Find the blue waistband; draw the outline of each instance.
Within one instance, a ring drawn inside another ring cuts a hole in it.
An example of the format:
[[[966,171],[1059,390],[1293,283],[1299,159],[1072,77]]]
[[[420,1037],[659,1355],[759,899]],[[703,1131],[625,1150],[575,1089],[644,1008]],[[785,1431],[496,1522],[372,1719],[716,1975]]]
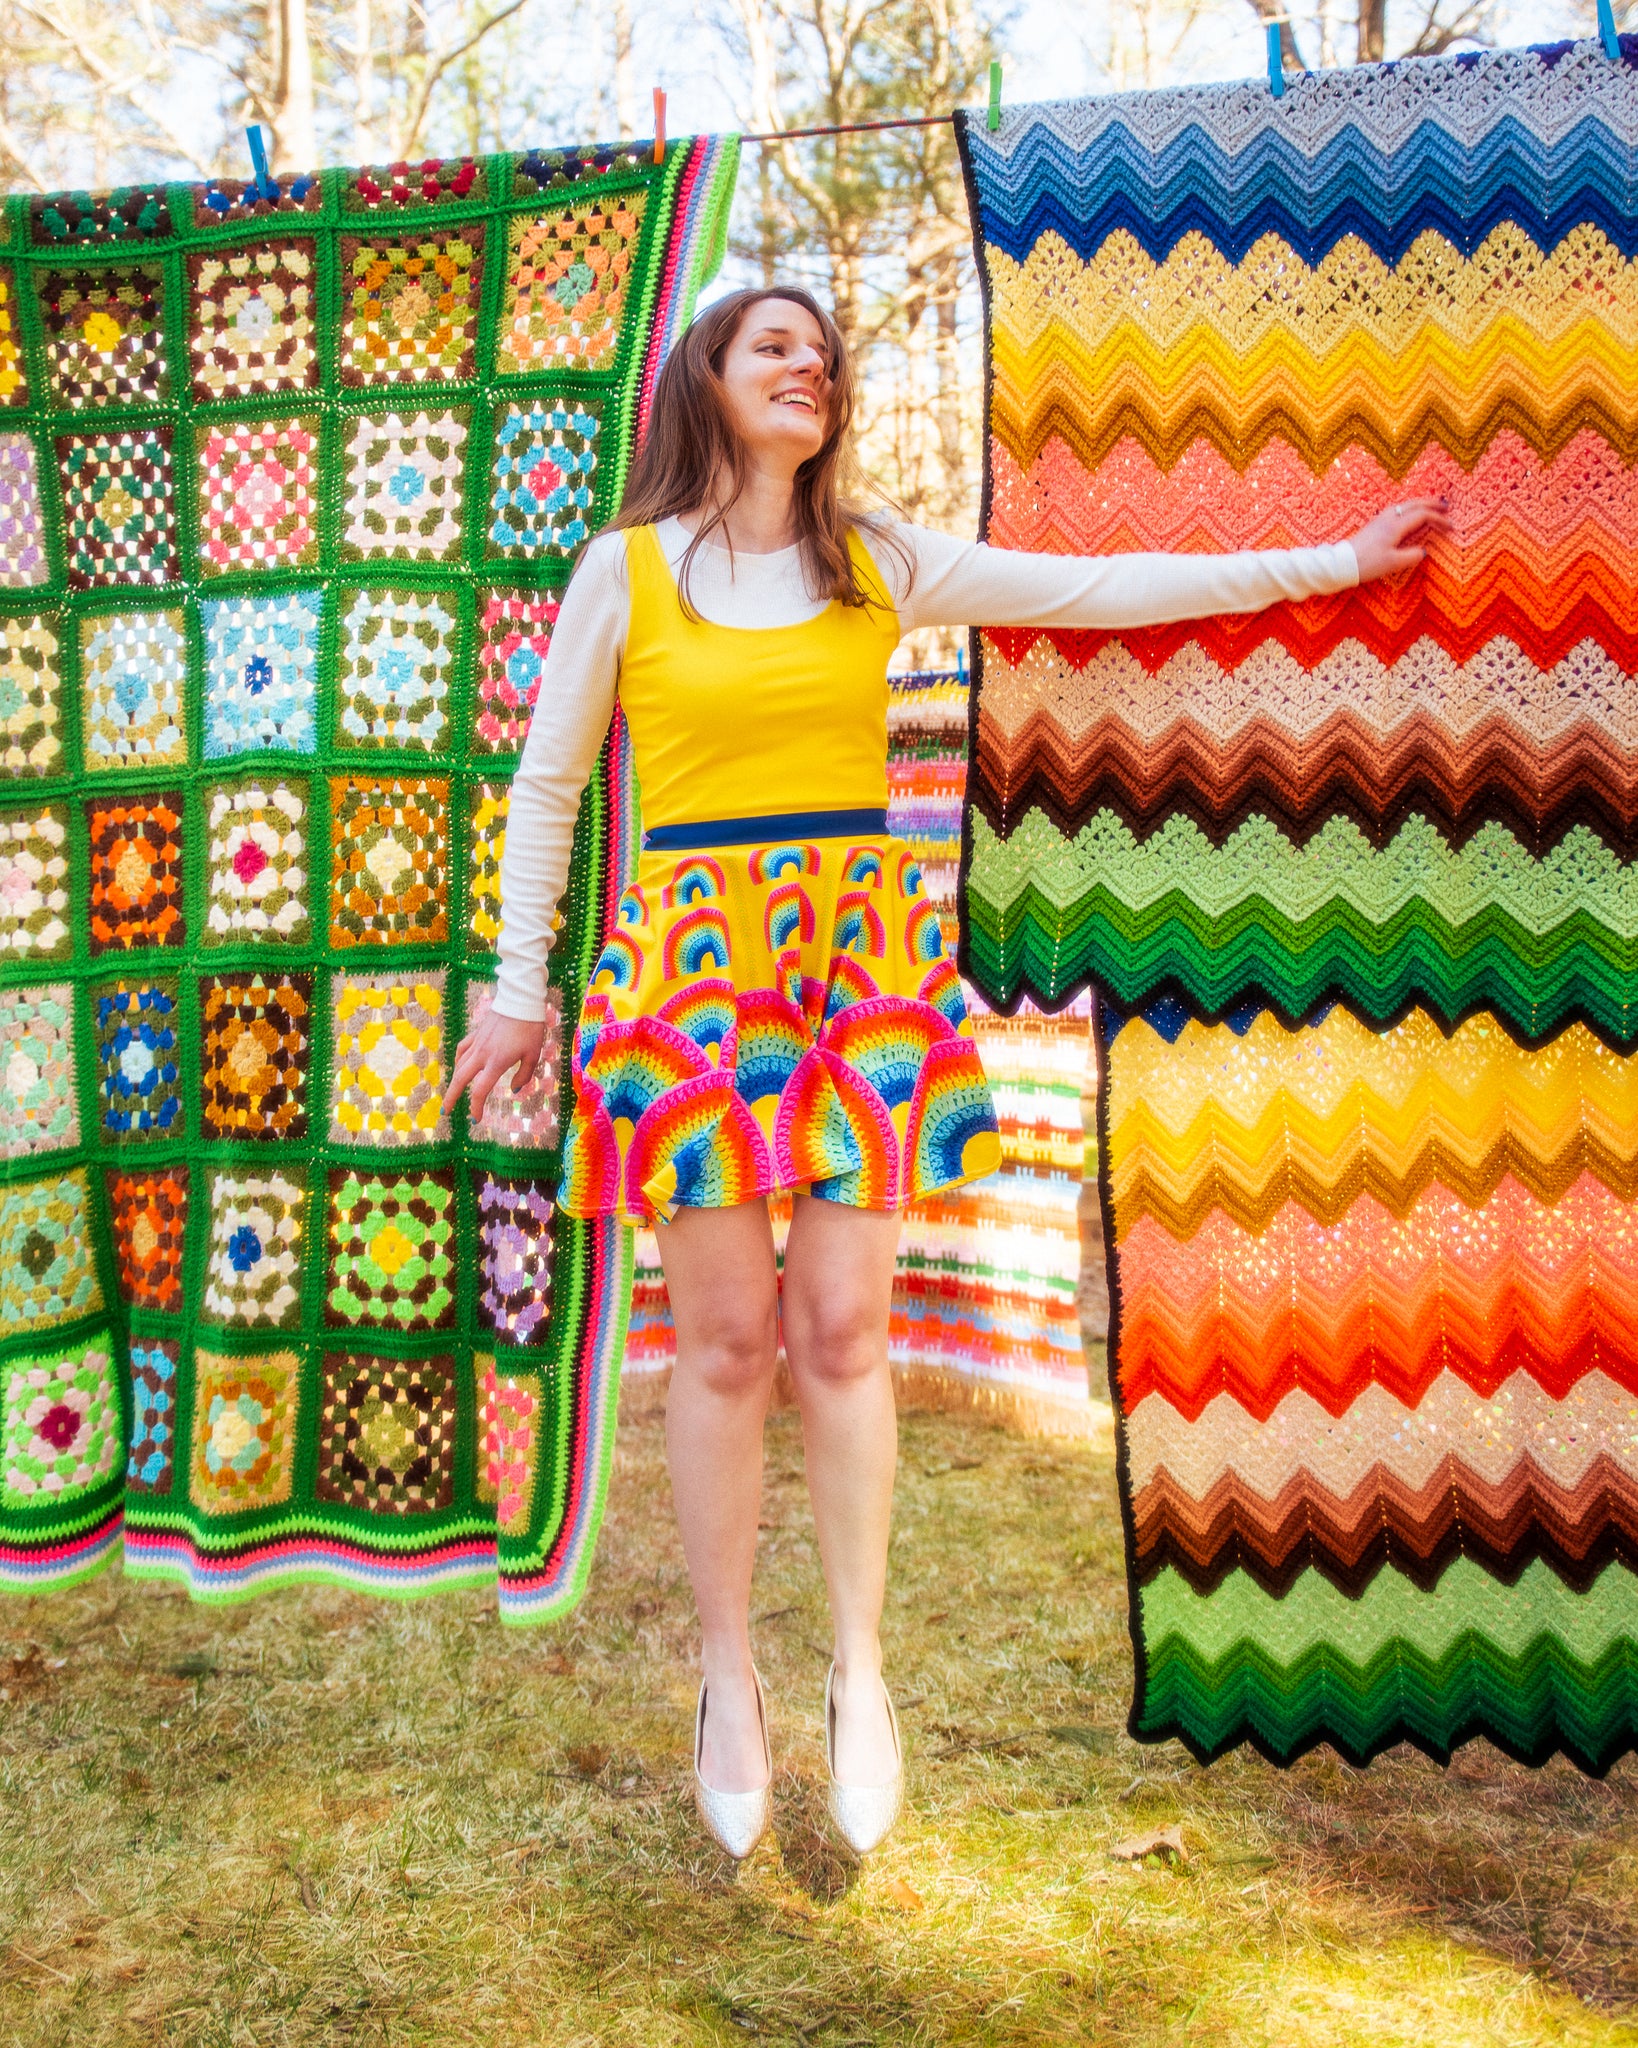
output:
[[[725,846],[778,844],[787,840],[849,836],[881,836],[887,832],[887,810],[861,808],[813,811],[720,819],[654,827],[643,832],[642,850],[683,851]]]

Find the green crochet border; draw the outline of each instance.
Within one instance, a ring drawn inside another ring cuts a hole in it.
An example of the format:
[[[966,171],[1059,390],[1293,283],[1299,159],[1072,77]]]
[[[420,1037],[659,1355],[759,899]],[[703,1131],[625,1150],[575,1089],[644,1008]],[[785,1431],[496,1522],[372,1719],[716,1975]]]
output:
[[[0,407],[0,434],[26,427],[34,443],[50,580],[0,592],[0,617],[45,617],[59,637],[58,731],[63,750],[54,774],[14,773],[5,815],[51,802],[69,810],[71,956],[0,962],[0,988],[71,983],[80,1145],[0,1162],[0,1189],[86,1171],[101,1311],[0,1337],[0,1369],[16,1357],[109,1336],[122,1369],[125,1441],[131,1432],[130,1337],[180,1341],[169,1494],[125,1493],[125,1469],[52,1509],[0,1504],[0,1539],[43,1555],[125,1510],[129,1531],[176,1536],[196,1555],[224,1555],[312,1534],[383,1556],[444,1553],[436,1574],[376,1584],[381,1593],[408,1594],[495,1577],[495,1512],[476,1498],[475,1354],[493,1354],[498,1370],[537,1374],[544,1396],[529,1525],[501,1540],[502,1562],[526,1570],[554,1548],[577,1455],[574,1373],[587,1337],[589,1297],[612,1290],[622,1331],[631,1252],[618,1234],[557,1216],[549,1324],[533,1345],[513,1348],[478,1325],[474,1171],[486,1168],[554,1190],[561,1153],[474,1141],[461,1106],[449,1141],[386,1148],[329,1143],[331,977],[445,970],[445,1059],[464,1025],[470,985],[493,978],[494,953],[470,939],[473,804],[482,785],[509,781],[517,753],[472,753],[477,592],[561,593],[574,557],[495,559],[486,552],[489,464],[501,409],[514,399],[595,400],[603,411],[591,532],[613,513],[623,486],[658,295],[677,229],[677,187],[696,145],[682,140],[655,166],[633,148],[542,189],[511,154],[483,159],[468,197],[402,206],[361,204],[356,173],[321,171],[308,205],[239,206],[225,223],[198,217],[205,187],[163,187],[169,235],[44,244],[30,238],[39,203],[7,199],[0,265],[13,278],[29,403]],[[374,1327],[326,1328],[322,1313],[327,1169],[347,1163],[403,1173],[430,1166],[454,1172],[457,1208],[455,1326],[430,1336]],[[500,375],[492,369],[506,278],[505,222],[602,197],[646,192],[614,361],[605,370]],[[454,1360],[457,1404],[453,1502],[445,1509],[395,1516],[316,1499],[324,1353],[336,1351]],[[473,377],[343,385],[341,238],[465,225],[486,229]],[[330,947],[330,776],[431,776],[448,782],[447,944]],[[221,401],[195,400],[189,352],[189,255],[301,237],[315,242],[315,388]],[[306,1137],[291,1144],[202,1138],[197,983],[205,975],[250,968],[312,975]],[[317,747],[202,758],[204,669],[200,600],[316,587],[325,592],[316,671]],[[316,414],[322,423],[316,501],[321,556],[314,567],[200,576],[195,426]],[[106,426],[172,428],[177,577],[162,590],[128,584],[69,588],[52,436]],[[344,426],[358,414],[469,409],[459,554],[448,562],[343,562]],[[345,597],[355,588],[436,591],[452,598],[458,621],[446,733],[439,751],[337,745],[335,700]],[[53,410],[43,323],[32,283],[44,270],[114,268],[138,262],[162,269],[168,398],[162,403]],[[231,1515],[203,1515],[188,1496],[195,1345],[231,1358],[293,1348],[303,1360],[292,1487],[285,1503]],[[308,939],[200,946],[206,906],[205,805],[216,784],[280,775],[307,783]],[[185,611],[188,637],[187,766],[85,772],[79,621],[135,609]],[[233,1331],[203,1316],[210,1168],[301,1164],[308,1175],[300,1327]],[[86,797],[183,793],[185,946],[90,956]],[[186,1136],[104,1142],[100,1128],[91,992],[122,971],[177,980]],[[190,1168],[182,1313],[172,1315],[120,1303],[105,1168]],[[630,824],[629,770],[616,735],[583,800],[551,976],[569,1032],[600,938],[613,823]],[[709,241],[673,285],[687,302],[714,265],[734,168],[730,145],[705,217]],[[240,1598],[278,1576],[202,1587],[170,1551],[128,1560],[135,1576],[181,1576],[204,1598]],[[98,1568],[107,1554],[59,1558],[47,1582],[63,1585]],[[298,1575],[360,1582],[357,1570],[306,1567]],[[579,1597],[590,1548],[571,1585],[550,1612]],[[567,1058],[559,1063],[559,1116],[567,1126]]]

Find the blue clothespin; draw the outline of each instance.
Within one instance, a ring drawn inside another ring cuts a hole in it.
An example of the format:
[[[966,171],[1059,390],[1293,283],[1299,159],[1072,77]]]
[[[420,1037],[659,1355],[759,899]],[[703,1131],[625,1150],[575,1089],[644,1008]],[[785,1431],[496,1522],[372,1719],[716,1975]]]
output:
[[[258,198],[271,203],[279,199],[279,190],[270,175],[263,135],[259,124],[247,127],[246,134],[253,165],[253,183]]]
[[[1277,22],[1269,22],[1266,31],[1267,59],[1269,82],[1272,95],[1277,99],[1284,96],[1285,89],[1280,26]],[[1602,4],[1608,4],[1608,0],[1602,0]]]
[[[992,60],[989,67],[989,96],[986,124],[988,132],[994,132],[999,128],[1001,119],[1002,66],[999,60]]]
[[[966,649],[964,645],[958,643],[958,679],[963,688],[966,684],[967,674]]]
[[[1597,0],[1597,16],[1600,35],[1607,58],[1613,62],[1620,62],[1621,50],[1610,0]]]

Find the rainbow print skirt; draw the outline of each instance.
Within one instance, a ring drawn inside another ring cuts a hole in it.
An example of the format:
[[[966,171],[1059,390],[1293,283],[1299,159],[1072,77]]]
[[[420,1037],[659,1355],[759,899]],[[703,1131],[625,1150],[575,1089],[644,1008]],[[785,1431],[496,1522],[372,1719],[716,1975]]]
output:
[[[801,1191],[856,1207],[887,1212],[995,1170],[1001,1159],[997,1121],[960,988],[914,856],[900,840],[885,836],[645,855],[597,963],[582,1009],[573,1056],[574,1110],[559,1201],[571,1216],[668,1221],[680,1207],[725,1207],[780,1192]]]

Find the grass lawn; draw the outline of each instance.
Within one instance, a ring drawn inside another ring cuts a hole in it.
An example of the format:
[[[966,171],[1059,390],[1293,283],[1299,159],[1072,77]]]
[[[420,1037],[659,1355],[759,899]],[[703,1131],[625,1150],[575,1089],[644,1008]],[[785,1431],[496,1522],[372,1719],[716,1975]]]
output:
[[[0,1607],[0,2043],[108,2043],[706,2043],[1159,2042],[1445,2047],[1638,2042],[1638,1768],[1628,1761],[1599,1784],[1563,1764],[1531,1773],[1474,1744],[1446,1771],[1406,1752],[1359,1773],[1323,1754],[1283,1773],[1247,1756],[1199,1770],[1177,1746],[1136,1746],[1123,1734],[1130,1666],[1112,1454],[1098,1445],[1028,1442],[955,1415],[906,1415],[887,1647],[909,1753],[911,1813],[861,1874],[825,1834],[818,1721],[828,1640],[794,1417],[772,1418],[756,1641],[776,1717],[778,1830],[738,1876],[698,1833],[687,1794],[693,1698],[690,1603],[665,1487],[658,1417],[627,1417],[594,1586],[579,1613],[554,1630],[503,1631],[489,1599],[461,1595],[400,1607],[315,1588],[216,1612],[110,1575],[75,1594]],[[1188,1860],[1117,1863],[1116,1842],[1175,1822]]]

